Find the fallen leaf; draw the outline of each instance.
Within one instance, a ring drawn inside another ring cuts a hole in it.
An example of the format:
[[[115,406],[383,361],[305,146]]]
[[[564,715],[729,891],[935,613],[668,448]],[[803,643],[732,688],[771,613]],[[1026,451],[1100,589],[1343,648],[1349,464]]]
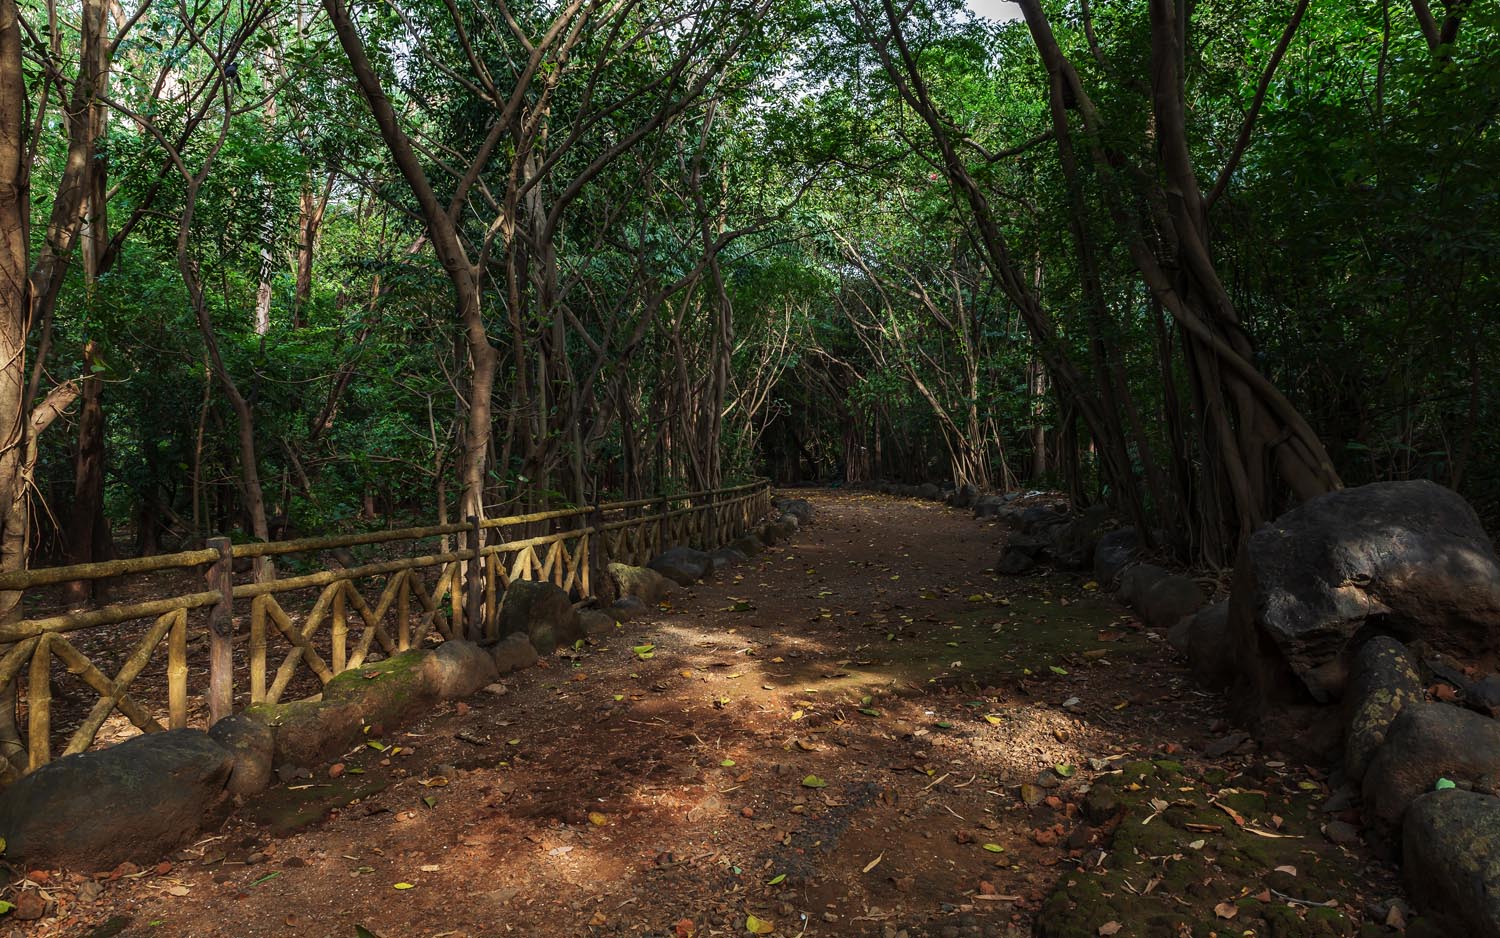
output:
[[[747,915],[745,928],[749,933],[758,935],[763,934],[770,934],[774,929],[774,924],[768,921],[762,920],[753,915]]]
[[[801,783],[802,787],[815,788],[823,788],[827,785],[826,781],[815,775],[810,774],[803,779]]]
[[[883,852],[866,865],[862,870],[863,873],[868,873],[881,863],[883,857]]]
[[[1236,917],[1239,910],[1238,906],[1234,902],[1225,901],[1219,903],[1214,907],[1214,911],[1217,917],[1228,920]]]
[[[786,879],[786,874],[782,873],[777,875],[767,882],[767,886],[774,886],[783,883]]]
[[[407,890],[415,888],[414,884],[406,882],[398,882],[394,884],[393,888],[397,890]]]
[[[1123,928],[1122,924],[1117,921],[1110,921],[1100,926],[1097,931],[1097,935],[1107,938],[1116,934]]]
[[[588,819],[590,823],[596,826],[605,826],[608,822],[608,818],[602,813],[596,811],[588,813]]]

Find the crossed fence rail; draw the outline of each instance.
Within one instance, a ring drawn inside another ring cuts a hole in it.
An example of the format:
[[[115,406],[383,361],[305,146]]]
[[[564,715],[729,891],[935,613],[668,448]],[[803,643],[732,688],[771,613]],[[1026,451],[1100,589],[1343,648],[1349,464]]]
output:
[[[771,487],[765,480],[729,488],[513,516],[350,535],[232,545],[227,538],[211,538],[206,549],[142,558],[0,573],[0,592],[16,592],[59,583],[205,568],[206,590],[37,618],[14,618],[0,625],[0,707],[14,700],[24,706],[28,773],[53,758],[53,667],[58,663],[97,698],[67,735],[62,755],[87,751],[115,710],[143,733],[187,727],[190,716],[190,647],[207,638],[204,699],[209,725],[230,714],[236,705],[237,670],[243,673],[241,704],[276,703],[311,676],[320,688],[340,673],[362,666],[372,654],[391,655],[434,641],[497,639],[504,590],[515,580],[550,581],[580,600],[591,597],[607,561],[639,565],[672,544],[711,549],[743,534],[770,509]],[[410,555],[281,578],[235,583],[234,563],[379,544],[389,550],[405,544]],[[147,622],[111,677],[80,645],[106,627]],[[131,694],[132,686],[166,645],[166,709]],[[241,667],[235,662],[236,618],[248,600],[249,621]],[[296,615],[297,604],[311,599],[304,614]],[[450,538],[460,539],[458,549],[444,549]]]

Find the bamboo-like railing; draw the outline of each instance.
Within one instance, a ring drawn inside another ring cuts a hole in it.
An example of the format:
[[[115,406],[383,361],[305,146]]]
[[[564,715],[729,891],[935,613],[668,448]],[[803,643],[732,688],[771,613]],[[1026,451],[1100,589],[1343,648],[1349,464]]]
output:
[[[190,613],[206,609],[208,687],[202,689],[209,725],[230,714],[235,706],[235,615],[249,602],[248,648],[245,654],[248,688],[240,703],[276,703],[310,673],[320,687],[342,672],[363,666],[373,653],[388,655],[446,639],[492,640],[498,636],[500,603],[510,582],[521,579],[553,582],[578,599],[589,598],[605,562],[640,565],[667,546],[684,545],[710,550],[747,532],[770,508],[770,483],[762,481],[729,488],[466,522],[346,535],[233,545],[225,538],[211,538],[206,549],[142,558],[0,573],[0,592],[15,592],[58,583],[204,568],[207,589],[158,599],[108,605],[94,610],[0,622],[0,701],[24,701],[28,772],[52,760],[54,659],[98,697],[67,739],[62,755],[92,748],[107,719],[116,710],[144,733],[188,726]],[[413,555],[259,582],[234,583],[234,560],[277,557],[359,546],[405,544]],[[139,620],[150,621],[111,678],[78,646],[79,634]],[[166,722],[129,690],[166,644]],[[460,548],[418,553],[419,542],[460,536]],[[313,596],[300,619],[287,607]],[[379,592],[371,602],[359,584],[372,583]]]

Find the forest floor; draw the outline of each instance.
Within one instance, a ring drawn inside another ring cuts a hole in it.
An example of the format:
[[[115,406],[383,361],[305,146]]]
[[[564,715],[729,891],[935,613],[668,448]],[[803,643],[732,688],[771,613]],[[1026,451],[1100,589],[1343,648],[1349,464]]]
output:
[[[569,655],[505,678],[505,691],[445,705],[425,718],[239,807],[221,830],[152,869],[123,868],[105,879],[40,875],[55,914],[16,933],[78,936],[440,936],[777,935],[962,936],[1351,935],[1398,892],[1388,866],[1339,834],[1323,775],[1258,748],[1225,721],[1219,698],[1196,691],[1164,643],[1082,575],[999,577],[991,573],[1005,530],[936,504],[860,493],[809,493],[818,517],[787,547],[771,549]]]

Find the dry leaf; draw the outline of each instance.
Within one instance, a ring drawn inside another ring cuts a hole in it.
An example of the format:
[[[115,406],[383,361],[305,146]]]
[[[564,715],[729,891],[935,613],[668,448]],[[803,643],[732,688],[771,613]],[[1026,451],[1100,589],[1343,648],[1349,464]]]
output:
[[[1123,927],[1121,923],[1117,921],[1110,921],[1100,926],[1097,931],[1097,934],[1106,938],[1117,934]]]
[[[881,863],[880,862],[883,858],[883,852],[866,865],[862,870],[863,873],[868,873]]]
[[[1234,902],[1225,901],[1218,904],[1214,907],[1215,914],[1220,918],[1228,920],[1236,917],[1240,908]]]

